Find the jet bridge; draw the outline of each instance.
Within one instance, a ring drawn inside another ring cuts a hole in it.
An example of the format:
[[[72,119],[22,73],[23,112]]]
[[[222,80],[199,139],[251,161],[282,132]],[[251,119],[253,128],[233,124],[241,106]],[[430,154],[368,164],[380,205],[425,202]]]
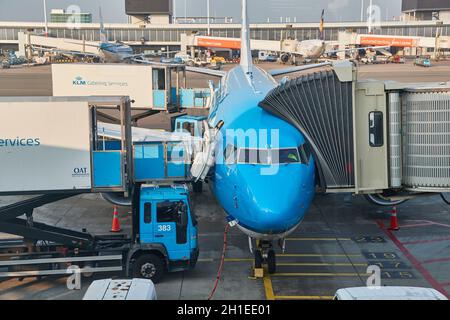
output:
[[[272,90],[260,104],[262,108],[289,122],[301,131],[310,145],[315,155],[319,176],[319,185],[325,192],[352,192],[358,194],[376,194],[386,198],[407,197],[421,193],[444,193],[450,191],[450,83],[436,84],[402,84],[394,82],[370,81],[357,81],[357,68],[348,62],[336,65],[332,68],[304,75],[297,78],[285,81],[278,87]]]

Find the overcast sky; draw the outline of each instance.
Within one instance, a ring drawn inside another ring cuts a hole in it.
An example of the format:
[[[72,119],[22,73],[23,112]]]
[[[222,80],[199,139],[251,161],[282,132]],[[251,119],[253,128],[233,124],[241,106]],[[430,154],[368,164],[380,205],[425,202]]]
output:
[[[327,10],[325,17],[327,21],[360,21],[362,1],[366,8],[369,4],[369,0],[249,0],[249,14],[251,22],[266,22],[268,18],[273,22],[280,22],[280,17],[290,17],[292,23],[295,17],[297,22],[313,22],[318,21],[322,7]],[[81,11],[92,13],[94,21],[98,21],[98,7],[101,5],[105,22],[127,22],[124,6],[124,0],[47,0],[48,12],[53,8],[60,8],[65,9],[72,5],[80,6]],[[0,21],[44,21],[43,6],[43,0],[0,0]],[[211,0],[211,16],[232,16],[237,23],[240,19],[240,0]],[[175,15],[184,17],[185,13],[185,1],[188,16],[206,16],[206,0],[175,0]],[[380,6],[381,20],[391,20],[393,16],[399,16],[401,8],[401,0],[373,0],[374,5]]]

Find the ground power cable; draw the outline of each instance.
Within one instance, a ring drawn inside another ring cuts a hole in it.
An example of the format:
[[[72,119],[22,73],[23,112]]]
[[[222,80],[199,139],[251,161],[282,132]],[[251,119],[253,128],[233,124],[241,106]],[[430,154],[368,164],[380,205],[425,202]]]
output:
[[[225,255],[227,247],[227,235],[230,228],[230,226],[228,222],[225,227],[224,234],[224,238],[222,254],[221,259],[218,270],[214,286],[208,298],[208,300],[211,300],[213,297],[215,293],[218,286],[218,284],[220,280],[223,267],[225,259]]]

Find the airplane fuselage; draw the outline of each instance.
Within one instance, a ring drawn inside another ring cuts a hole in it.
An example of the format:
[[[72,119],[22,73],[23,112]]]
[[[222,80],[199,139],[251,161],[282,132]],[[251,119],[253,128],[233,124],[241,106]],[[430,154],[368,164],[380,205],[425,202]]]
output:
[[[297,48],[297,53],[303,57],[305,59],[317,59],[321,57],[324,53],[325,51],[325,42],[317,39],[318,40],[305,40],[300,42]]]
[[[291,125],[258,107],[258,103],[263,100],[267,93],[278,85],[271,75],[252,65],[252,81],[248,79],[244,67],[238,66],[229,72],[222,82],[222,99],[210,112],[209,123],[213,127],[223,120],[219,145],[216,151],[216,163],[210,181],[211,188],[222,207],[231,219],[236,221],[241,230],[253,238],[264,240],[271,240],[283,238],[297,227],[302,220],[314,197],[315,177],[315,166],[301,133]]]
[[[109,43],[101,43],[99,47],[99,49],[100,55],[105,62],[110,63],[117,63],[122,62],[128,57],[133,55],[133,49],[129,46],[123,44]]]

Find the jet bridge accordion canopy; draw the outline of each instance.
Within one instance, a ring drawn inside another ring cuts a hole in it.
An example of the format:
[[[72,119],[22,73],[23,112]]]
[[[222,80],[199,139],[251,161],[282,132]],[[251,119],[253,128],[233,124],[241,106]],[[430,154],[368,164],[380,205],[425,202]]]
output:
[[[287,81],[271,91],[259,105],[261,107],[295,126],[305,137],[311,146],[317,161],[321,186],[328,189],[337,188],[353,188],[355,183],[354,169],[353,110],[353,96],[352,81],[341,82],[333,70],[326,70],[303,75],[298,78]]]

